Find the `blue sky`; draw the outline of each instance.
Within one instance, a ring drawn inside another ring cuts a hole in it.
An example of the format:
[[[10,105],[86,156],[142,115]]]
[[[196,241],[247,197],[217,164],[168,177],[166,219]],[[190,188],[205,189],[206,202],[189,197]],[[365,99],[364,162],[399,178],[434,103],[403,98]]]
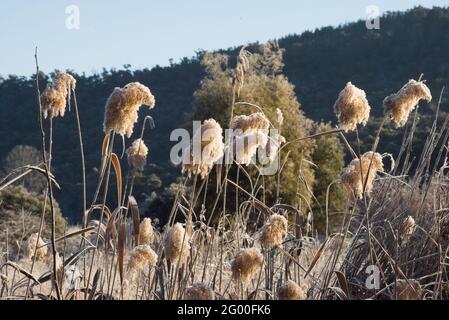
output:
[[[263,41],[328,25],[334,26],[366,17],[366,8],[369,4],[378,6],[381,12],[396,10],[405,10],[421,4],[426,7],[449,5],[449,1],[433,0],[353,0],[327,1],[315,0],[309,1],[287,0],[229,0],[225,1],[207,0],[112,0],[0,0],[0,75],[5,76],[9,74],[29,75],[34,72],[33,48],[38,45],[41,69],[48,72],[57,69],[72,69],[78,72],[90,73],[113,67],[120,68],[125,64],[131,64],[133,69],[151,67],[157,64],[166,66],[171,57],[176,61],[185,56],[192,57],[197,49],[210,50],[229,47],[257,41]],[[69,4],[79,7],[80,29],[66,29],[66,8]]]

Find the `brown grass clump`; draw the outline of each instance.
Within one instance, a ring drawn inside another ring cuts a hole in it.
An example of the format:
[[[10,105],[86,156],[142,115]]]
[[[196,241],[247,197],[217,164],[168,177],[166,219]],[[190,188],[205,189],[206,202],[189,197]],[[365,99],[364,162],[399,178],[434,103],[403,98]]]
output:
[[[287,230],[288,224],[287,220],[284,216],[277,214],[273,214],[265,224],[262,229],[261,235],[259,240],[262,246],[263,247],[269,249],[278,246],[282,244],[283,240],[287,234]]]
[[[378,153],[374,153],[370,151],[362,155],[360,159],[355,159],[345,168],[343,170],[341,177],[342,185],[347,192],[350,198],[362,198],[363,192],[363,185],[366,181],[365,191],[369,194],[371,193],[373,186],[373,182],[376,175],[377,171],[383,171],[383,167],[382,156]]]
[[[277,288],[277,296],[278,300],[305,300],[306,297],[303,291],[297,283],[291,280],[288,280],[284,285]]]
[[[41,261],[45,261],[48,251],[48,249],[46,245],[45,247],[46,242],[40,237],[38,237],[38,233],[33,233],[27,240],[24,244],[23,248],[24,254],[27,258],[32,259],[34,259],[33,258],[36,252],[36,259]]]
[[[165,257],[172,263],[176,263],[179,262],[184,264],[189,256],[190,246],[189,241],[189,237],[181,223],[175,223],[168,231],[164,247]]]
[[[184,300],[215,300],[215,294],[213,290],[206,285],[202,283],[195,283],[190,287],[185,290],[184,296]]]
[[[142,245],[147,245],[151,246],[153,244],[154,238],[154,233],[150,218],[144,218],[141,222],[139,226],[139,244]]]
[[[200,129],[197,130],[194,135],[192,144],[184,151],[184,159],[182,169],[182,173],[186,172],[190,178],[191,175],[199,174],[203,180],[209,173],[212,168],[223,156],[224,145],[223,140],[222,129],[219,123],[213,119],[209,119],[204,122]],[[202,142],[198,144],[199,150],[195,150],[195,142]]]
[[[358,124],[365,126],[368,121],[370,112],[370,107],[366,98],[365,92],[355,86],[350,82],[348,82],[344,89],[340,93],[337,100],[334,105],[334,110],[339,121],[339,127],[346,132],[355,130]]]
[[[256,248],[247,248],[239,251],[234,258],[231,264],[232,278],[235,280],[240,282],[246,287],[254,276],[257,274],[258,270],[262,267],[263,261],[263,256],[260,251]]]
[[[399,279],[396,283],[396,289],[395,291],[397,300],[419,300],[421,299],[422,291],[421,287],[418,281],[414,280],[409,280]]]
[[[156,264],[158,257],[157,255],[149,245],[139,245],[134,248],[129,259],[127,269],[132,273],[136,271],[140,270],[147,264],[151,266],[157,265]]]
[[[52,118],[56,118],[59,114],[62,118],[65,113],[65,109],[68,101],[70,101],[71,92],[75,90],[76,82],[73,76],[63,72],[58,72],[53,82],[47,86],[43,92],[40,97],[44,118],[47,118],[48,114]]]
[[[411,79],[408,83],[403,86],[398,92],[390,95],[385,98],[383,102],[384,107],[386,113],[390,115],[391,120],[395,123],[396,127],[402,127],[407,121],[410,113],[415,107],[422,98],[428,102],[430,102],[432,98],[431,92],[428,87],[422,81],[418,81]]]
[[[142,171],[146,163],[147,156],[148,152],[148,148],[145,144],[143,140],[139,138],[134,141],[130,147],[126,150],[127,158],[128,163],[131,168],[134,168],[140,171]]]
[[[106,103],[105,109],[104,124],[103,122],[104,132],[107,134],[112,131],[123,136],[126,134],[129,138],[132,134],[134,125],[138,119],[138,111],[141,105],[147,105],[151,110],[155,105],[155,99],[148,88],[138,82],[128,83],[124,88],[115,88],[109,97]]]

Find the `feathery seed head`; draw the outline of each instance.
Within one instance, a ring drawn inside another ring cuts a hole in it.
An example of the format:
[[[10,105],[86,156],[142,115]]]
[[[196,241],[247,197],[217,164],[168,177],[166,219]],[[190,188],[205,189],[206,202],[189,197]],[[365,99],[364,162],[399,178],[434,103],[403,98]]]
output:
[[[281,215],[277,214],[273,214],[265,224],[262,228],[260,239],[259,239],[261,243],[262,247],[269,249],[278,246],[282,244],[283,240],[287,234],[288,223],[285,217]]]
[[[143,140],[139,138],[134,141],[130,147],[126,150],[127,158],[128,163],[131,168],[134,168],[140,171],[142,171],[146,163],[147,156],[148,152],[148,148],[145,144]]]
[[[185,263],[189,257],[190,245],[189,243],[190,239],[184,228],[181,223],[177,223],[168,230],[167,236],[165,241],[164,250],[166,258],[172,263],[176,263],[180,260],[180,263]]]
[[[40,97],[44,118],[47,118],[48,114],[52,118],[59,116],[63,117],[65,113],[65,110],[67,103],[70,103],[71,92],[75,90],[76,85],[76,81],[73,76],[63,72],[58,72],[55,78],[51,84],[47,85],[46,89],[43,92]]]
[[[383,171],[383,167],[382,156],[378,153],[374,153],[371,151],[362,155],[360,159],[354,159],[348,166],[343,169],[341,176],[342,184],[350,198],[362,198],[363,194],[363,185],[366,181],[365,191],[369,194],[371,193],[373,186],[373,182],[377,172],[379,171]]]
[[[215,300],[215,294],[213,290],[211,290],[211,288],[206,285],[202,283],[195,283],[190,287],[185,290],[184,296],[184,300]]]
[[[139,226],[139,244],[142,245],[152,245],[154,240],[154,233],[152,225],[151,220],[150,218],[144,218],[141,222]]]
[[[155,105],[155,99],[148,88],[138,82],[128,83],[124,88],[115,88],[109,97],[106,103],[105,109],[104,124],[103,122],[104,132],[107,134],[113,131],[123,136],[127,135],[128,138],[132,135],[134,126],[138,119],[138,111],[141,105],[147,105],[151,110]]]
[[[306,297],[303,291],[299,285],[295,282],[291,280],[288,280],[284,285],[277,288],[277,296],[279,300],[305,300]]]
[[[223,135],[223,131],[219,123],[213,119],[209,119],[204,122],[200,129],[195,132],[192,143],[184,152],[184,159],[182,169],[182,173],[186,172],[190,176],[195,174],[199,174],[203,180],[208,174],[216,162],[222,159],[224,151]],[[196,151],[195,149],[195,142],[200,142]]]
[[[234,280],[239,281],[246,287],[254,276],[257,274],[258,270],[262,267],[263,261],[263,256],[258,249],[254,248],[247,248],[239,251],[234,258],[231,265],[232,276]]]
[[[48,249],[44,240],[40,237],[38,237],[38,233],[33,233],[27,240],[24,244],[24,248],[23,248],[25,256],[29,258],[29,259],[33,259],[33,258],[36,253],[36,260],[39,260],[44,261],[46,256],[48,252]]]
[[[151,266],[155,266],[158,258],[157,254],[153,250],[149,245],[139,245],[134,248],[129,259],[127,268],[132,274],[136,271],[140,270],[147,264]]]
[[[369,119],[370,107],[366,98],[365,92],[355,86],[350,82],[348,82],[344,89],[340,93],[337,100],[334,105],[334,110],[339,121],[339,127],[346,132],[355,130],[358,124],[366,125]]]
[[[404,126],[408,119],[410,113],[416,106],[421,99],[423,99],[430,103],[432,97],[431,93],[429,89],[423,81],[416,81],[412,79],[408,83],[403,86],[398,92],[390,95],[385,98],[383,102],[386,114],[389,114],[391,120],[395,123],[396,127],[400,127]]]

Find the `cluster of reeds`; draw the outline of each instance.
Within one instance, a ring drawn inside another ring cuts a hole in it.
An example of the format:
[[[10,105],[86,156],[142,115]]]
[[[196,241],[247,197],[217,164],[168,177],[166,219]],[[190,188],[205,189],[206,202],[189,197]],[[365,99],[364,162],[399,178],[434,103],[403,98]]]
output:
[[[185,175],[176,194],[166,225],[156,227],[149,218],[142,218],[133,190],[135,169],[142,172],[149,152],[143,140],[146,117],[143,121],[142,132],[126,152],[130,171],[124,187],[122,179],[125,173],[114,147],[115,134],[130,137],[138,120],[138,110],[142,104],[154,108],[155,100],[148,87],[134,81],[122,88],[115,88],[106,102],[101,164],[97,185],[90,205],[85,203],[82,226],[46,241],[38,234],[31,235],[23,246],[25,259],[13,262],[7,254],[5,263],[0,266],[1,283],[0,298],[53,299],[153,299],[161,300],[266,299],[294,300],[317,299],[439,299],[448,298],[447,248],[449,244],[449,212],[446,207],[449,182],[445,173],[449,156],[446,146],[448,142],[449,116],[439,129],[436,118],[414,175],[408,175],[409,159],[400,151],[390,172],[384,172],[384,154],[377,152],[377,142],[364,154],[356,153],[343,134],[367,123],[370,109],[365,92],[349,82],[339,95],[334,107],[339,123],[338,129],[318,134],[339,134],[353,158],[342,172],[341,183],[348,193],[348,207],[339,231],[319,238],[313,231],[314,215],[311,210],[279,203],[268,206],[259,194],[264,191],[263,177],[252,178],[241,165],[252,166],[251,160],[258,150],[264,149],[270,158],[279,153],[282,145],[316,137],[299,137],[294,141],[288,141],[279,133],[271,137],[267,134],[272,124],[259,105],[259,112],[235,116],[231,111],[230,128],[235,130],[229,141],[223,142],[222,127],[213,119],[206,120],[195,133],[191,143],[184,154],[187,161],[181,168]],[[386,113],[397,125],[403,125],[420,99],[431,100],[430,92],[422,81],[411,81],[396,94],[385,98]],[[41,96],[41,115],[63,115],[62,101],[65,106],[75,86],[75,80],[60,73]],[[216,163],[224,156],[229,147],[237,150],[234,162],[247,178],[251,187],[246,189],[228,177],[229,165],[217,168],[217,180],[211,212],[206,212],[209,174]],[[237,58],[232,103],[244,85],[244,76],[248,68],[247,53],[244,49]],[[45,167],[41,172],[47,179],[46,205],[52,207],[52,187],[55,183],[50,161],[43,155]],[[226,188],[229,183],[238,190],[234,212],[226,211]],[[378,270],[380,277],[374,288],[366,287],[368,270]],[[285,119],[279,108],[273,121],[280,130]],[[403,150],[409,150],[414,139],[405,139]],[[43,140],[43,150],[51,151]],[[329,220],[329,210],[325,207],[324,213]],[[111,185],[117,198],[111,196]],[[110,177],[115,177],[115,184],[110,183]],[[437,160],[433,163],[431,155],[436,155]],[[383,133],[380,127],[377,138]]]

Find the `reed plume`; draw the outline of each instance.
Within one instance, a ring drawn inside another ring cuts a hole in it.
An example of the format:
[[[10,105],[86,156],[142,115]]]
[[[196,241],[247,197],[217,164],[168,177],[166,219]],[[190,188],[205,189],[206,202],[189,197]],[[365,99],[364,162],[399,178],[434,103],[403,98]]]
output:
[[[144,266],[148,264],[150,266],[155,266],[158,258],[157,254],[153,250],[149,245],[139,245],[134,248],[131,253],[128,263],[127,268],[129,272],[133,273],[136,271],[141,270]]]
[[[202,283],[196,283],[186,289],[184,295],[184,300],[215,300],[215,294],[213,290],[209,287],[206,285]]]
[[[115,88],[109,97],[106,103],[103,127],[106,134],[114,132],[123,136],[127,135],[128,139],[132,135],[134,126],[138,119],[138,111],[141,105],[147,105],[151,110],[155,105],[155,99],[148,88],[138,82],[128,83],[124,88]]]
[[[358,124],[365,126],[368,121],[370,112],[370,107],[366,98],[365,92],[355,86],[350,82],[348,82],[344,89],[340,93],[337,100],[334,105],[334,110],[339,121],[339,128],[346,132],[356,130]]]
[[[270,122],[264,114],[260,112],[258,112],[248,116],[242,115],[234,117],[231,122],[230,127],[233,131],[233,137],[232,141],[233,145],[233,150],[235,150],[236,162],[239,164],[249,165],[253,156],[255,155],[259,147],[264,149],[268,141],[268,130],[270,126]]]
[[[153,244],[154,238],[154,233],[152,225],[151,220],[150,218],[144,218],[141,222],[139,226],[139,244],[142,245],[147,245],[151,246]]]
[[[134,141],[130,147],[126,150],[127,158],[128,163],[131,168],[135,168],[136,170],[143,171],[144,167],[146,164],[147,157],[148,153],[148,148],[145,144],[143,140],[139,138]]]
[[[32,259],[36,253],[36,260],[44,261],[46,258],[48,251],[48,247],[47,249],[46,243],[39,235],[38,237],[38,233],[33,233],[27,240],[24,244],[23,249],[24,253],[27,258]]]
[[[205,120],[203,124],[196,132],[193,137],[192,144],[184,150],[184,156],[182,168],[182,173],[187,173],[188,176],[199,174],[203,180],[209,174],[215,163],[216,163],[223,158],[224,147],[222,129],[219,123],[213,119]],[[195,142],[200,142],[197,149]]]
[[[252,114],[248,116],[244,115],[240,115],[233,118],[230,124],[230,129],[237,131],[240,130],[244,135],[250,131],[258,130],[262,130],[267,133],[270,126],[270,123],[267,117],[261,112],[257,112]]]
[[[394,122],[396,127],[400,127],[404,126],[408,119],[409,115],[414,109],[421,99],[423,99],[430,103],[432,97],[431,93],[429,89],[423,81],[418,81],[411,79],[408,83],[403,86],[398,92],[390,95],[385,98],[383,102],[385,113],[389,115],[391,120]]]
[[[172,263],[177,263],[178,261],[181,263],[185,263],[189,257],[190,245],[189,243],[190,239],[184,228],[181,223],[176,223],[168,230],[167,235],[164,246],[164,252],[167,259]]]
[[[360,159],[354,159],[347,167],[343,169],[341,176],[342,185],[348,194],[350,198],[362,198],[363,194],[363,185],[366,181],[365,191],[369,194],[371,193],[373,186],[373,182],[377,172],[379,171],[383,171],[383,165],[382,156],[378,153],[374,153],[370,151],[362,155]]]
[[[283,240],[287,234],[287,230],[288,224],[287,220],[284,216],[277,214],[273,214],[265,224],[262,228],[260,238],[259,240],[263,248],[270,249],[277,246],[282,244]]]
[[[67,103],[70,103],[71,96],[71,92],[75,90],[76,85],[76,81],[74,77],[67,73],[59,71],[51,84],[48,84],[43,92],[40,97],[44,118],[47,118],[48,115],[52,118],[59,116],[63,117],[65,113],[65,110]]]
[[[262,267],[263,263],[263,256],[260,251],[256,248],[248,248],[244,249],[241,249],[236,255],[232,261],[231,266],[232,275],[233,279],[242,283],[245,288],[256,274],[257,274],[258,270]]]
[[[288,280],[284,285],[277,288],[277,296],[278,300],[305,300],[306,297],[303,291],[299,285],[295,282],[291,280]]]

